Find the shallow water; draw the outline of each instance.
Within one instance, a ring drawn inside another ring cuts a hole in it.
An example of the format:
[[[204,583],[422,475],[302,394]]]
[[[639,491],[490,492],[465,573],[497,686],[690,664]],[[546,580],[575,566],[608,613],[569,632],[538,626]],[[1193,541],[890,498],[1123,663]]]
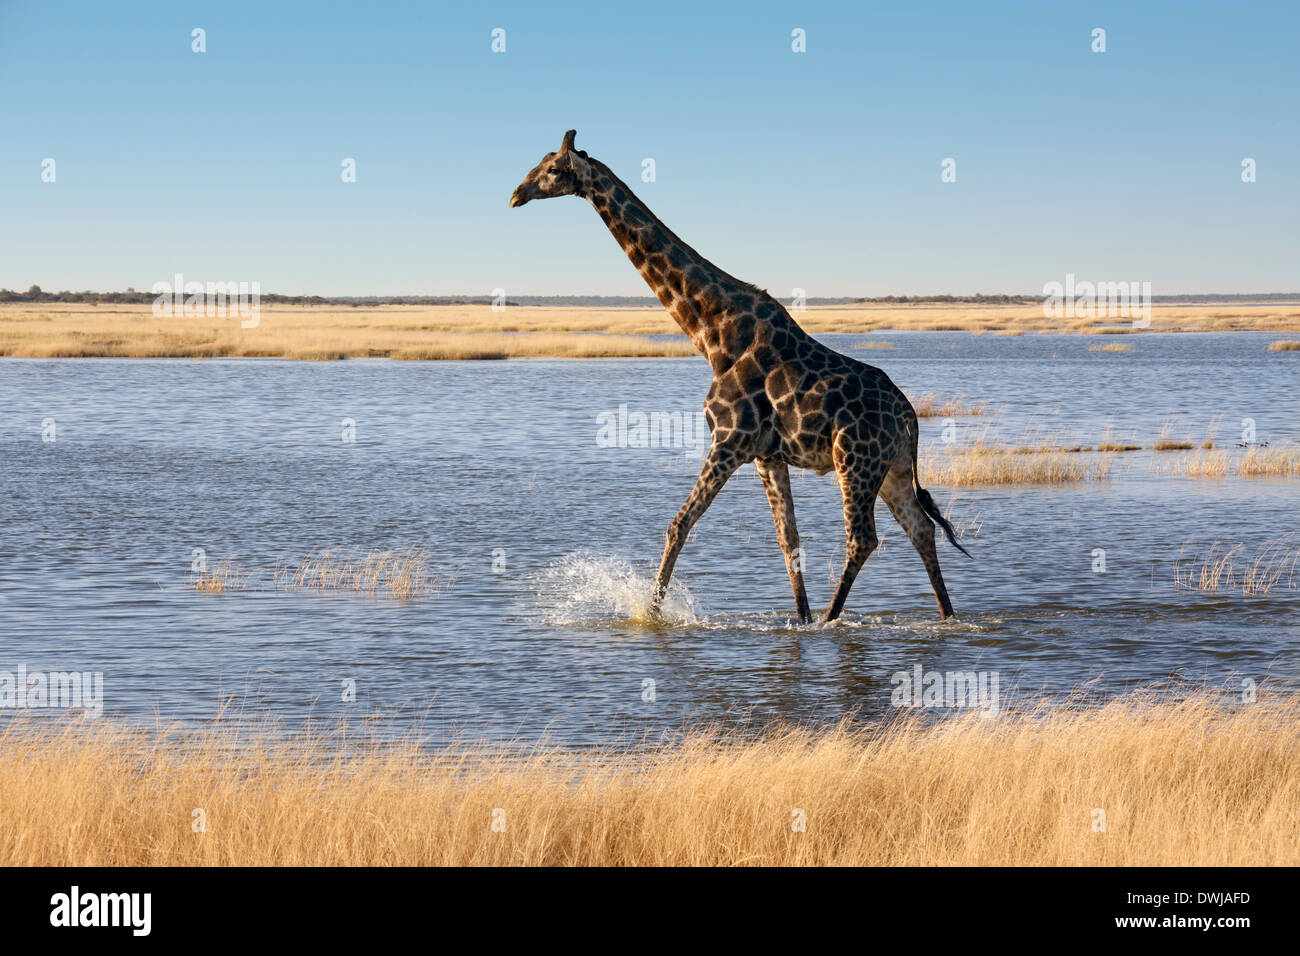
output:
[[[964,527],[972,561],[941,542],[940,556],[959,621],[941,625],[920,561],[882,505],[877,514],[883,545],[860,574],[841,624],[798,626],[766,500],[751,465],[739,472],[703,519],[679,560],[668,625],[641,619],[666,526],[694,483],[698,450],[601,446],[597,439],[602,411],[696,412],[711,381],[703,359],[454,363],[0,359],[0,516],[0,669],[103,671],[105,713],[146,722],[204,720],[226,708],[283,722],[381,715],[390,729],[418,728],[434,742],[458,736],[539,739],[581,748],[701,721],[754,725],[775,719],[819,721],[887,712],[896,671],[995,671],[1004,694],[1059,696],[1086,682],[1103,695],[1173,676],[1219,684],[1245,678],[1297,682],[1297,591],[1280,586],[1267,596],[1198,593],[1174,586],[1174,562],[1217,541],[1253,549],[1296,528],[1300,480],[1155,478],[1149,451],[1121,456],[1110,481],[1069,487],[932,489],[940,505]],[[823,340],[885,370],[905,389],[994,403],[989,414],[956,420],[957,443],[980,437],[1094,443],[1105,435],[1149,446],[1162,433],[1199,442],[1218,417],[1217,447],[1231,449],[1248,417],[1260,440],[1297,441],[1296,358],[1264,350],[1272,336],[1252,334],[992,337],[953,333],[822,336]],[[405,602],[359,594],[241,590],[210,595],[192,588],[193,549],[262,574],[321,549],[364,550],[427,547],[442,578],[436,592]],[[826,607],[843,553],[840,501],[833,477],[795,473],[794,489],[813,606]],[[922,456],[943,454],[941,419],[922,420]],[[1089,352],[1114,340],[1134,346],[1130,353]],[[891,350],[856,350],[868,338],[892,342]],[[343,680],[356,681],[356,702],[342,701]],[[1095,548],[1105,549],[1106,573],[1093,572]],[[343,419],[355,420],[355,441],[343,441]],[[55,441],[41,440],[45,420],[54,419]]]

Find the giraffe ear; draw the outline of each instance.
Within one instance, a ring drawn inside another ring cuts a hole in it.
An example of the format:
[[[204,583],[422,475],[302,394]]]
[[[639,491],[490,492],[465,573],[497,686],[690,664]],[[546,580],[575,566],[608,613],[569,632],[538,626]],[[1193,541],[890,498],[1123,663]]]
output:
[[[571,129],[565,133],[560,151],[560,155],[566,155],[574,149],[574,142],[576,135],[576,130]]]

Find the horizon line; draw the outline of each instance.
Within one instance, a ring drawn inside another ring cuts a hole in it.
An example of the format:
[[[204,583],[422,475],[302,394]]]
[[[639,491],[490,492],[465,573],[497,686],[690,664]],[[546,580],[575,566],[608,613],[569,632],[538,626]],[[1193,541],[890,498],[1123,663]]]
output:
[[[261,298],[290,301],[298,300],[325,303],[390,303],[489,304],[503,298],[508,303],[573,300],[661,305],[654,295],[595,294],[578,292],[543,294],[507,294],[501,289],[489,293],[404,293],[357,295],[290,294],[259,291],[255,293]],[[995,304],[1025,304],[1046,300],[1052,296],[1041,293],[966,293],[885,294],[873,296],[804,296],[805,304],[840,304],[918,302],[991,302]],[[88,297],[147,301],[163,294],[128,287],[123,290],[69,290],[51,291],[34,284],[24,291],[0,287],[0,302],[83,301]],[[1150,295],[1151,302],[1200,302],[1266,300],[1275,302],[1300,301],[1300,291],[1276,292],[1238,293],[1171,293]]]

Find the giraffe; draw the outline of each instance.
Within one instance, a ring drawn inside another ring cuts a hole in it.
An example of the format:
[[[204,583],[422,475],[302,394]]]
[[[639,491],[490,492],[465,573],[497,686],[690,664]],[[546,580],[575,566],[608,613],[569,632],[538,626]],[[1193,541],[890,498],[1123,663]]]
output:
[[[661,303],[712,367],[713,380],[703,408],[713,438],[692,491],[669,526],[650,607],[659,609],[681,549],[693,527],[736,469],[753,460],[766,492],[801,623],[811,621],[789,475],[790,465],[823,475],[834,468],[842,495],[846,542],[846,562],[824,620],[838,619],[859,570],[878,545],[874,516],[876,497],[882,498],[922,558],[943,620],[953,613],[937,557],[934,523],[939,523],[950,543],[969,556],[918,477],[918,421],[910,402],[882,370],[840,354],[811,338],[773,296],[720,270],[672,233],[608,167],[575,148],[575,130],[567,131],[558,152],[548,153],[515,189],[509,204],[516,208],[536,199],[575,195],[588,200]]]

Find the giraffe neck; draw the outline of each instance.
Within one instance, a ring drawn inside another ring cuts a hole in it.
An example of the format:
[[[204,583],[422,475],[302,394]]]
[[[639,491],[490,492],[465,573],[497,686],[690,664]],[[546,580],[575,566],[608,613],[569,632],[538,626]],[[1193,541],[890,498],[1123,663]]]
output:
[[[668,229],[629,188],[602,163],[588,159],[581,194],[588,199],[656,296],[695,346],[718,372],[732,365],[751,346],[757,334],[771,331],[772,322],[758,314],[760,301],[770,303],[786,322],[795,325],[777,303],[759,290],[722,272]]]

